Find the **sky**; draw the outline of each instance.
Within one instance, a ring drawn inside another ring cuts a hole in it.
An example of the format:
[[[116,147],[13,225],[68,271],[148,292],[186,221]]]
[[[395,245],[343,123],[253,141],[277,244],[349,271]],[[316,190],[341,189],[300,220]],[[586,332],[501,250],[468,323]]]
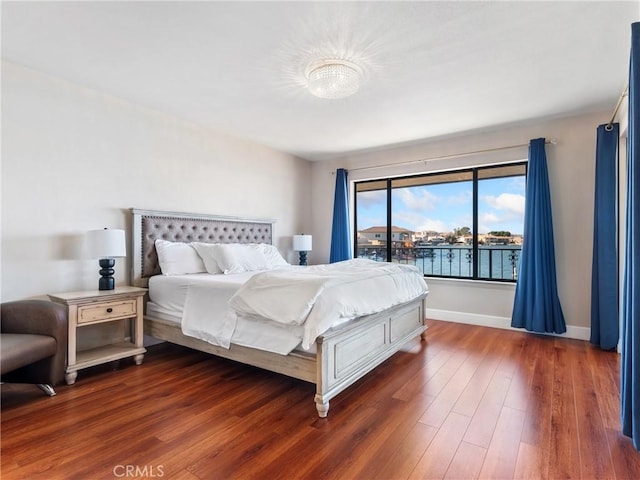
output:
[[[472,228],[472,181],[392,189],[392,225],[415,231],[423,231],[428,230],[447,233],[456,228],[467,227]],[[523,227],[525,196],[525,176],[496,178],[480,180],[478,186],[479,233],[505,230],[515,234],[523,234]],[[357,194],[357,210],[358,231],[373,226],[384,226],[386,222],[386,191],[361,192]]]

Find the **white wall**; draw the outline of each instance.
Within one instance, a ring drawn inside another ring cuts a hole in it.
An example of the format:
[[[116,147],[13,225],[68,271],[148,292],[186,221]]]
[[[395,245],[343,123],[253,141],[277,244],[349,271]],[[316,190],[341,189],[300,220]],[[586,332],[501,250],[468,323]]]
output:
[[[359,167],[412,161],[512,145],[526,144],[533,138],[557,139],[557,144],[546,146],[552,199],[559,294],[570,336],[578,338],[588,338],[590,321],[590,295],[594,189],[596,128],[598,124],[607,122],[611,112],[593,114],[508,127],[486,133],[452,137],[436,141],[348,156],[330,163],[313,163],[313,209],[314,261],[323,262],[329,258],[332,202],[322,201],[332,195],[335,179],[333,171],[340,167],[350,169],[349,180],[427,172],[527,158],[527,148],[523,147],[495,152],[371,170],[354,170]],[[434,318],[469,322],[509,328],[515,288],[513,284],[445,279],[429,279],[428,315]]]
[[[310,230],[311,208],[308,187],[311,177],[310,162],[253,143],[220,135],[203,127],[3,61],[2,68],[1,292],[0,298],[5,301],[57,292],[98,288],[98,261],[86,258],[83,249],[85,231],[106,227],[126,229],[129,242],[131,237],[129,207],[276,219],[273,241],[289,261],[296,262],[297,256],[291,249],[291,235]],[[128,284],[130,275],[130,258],[116,260],[116,285]]]

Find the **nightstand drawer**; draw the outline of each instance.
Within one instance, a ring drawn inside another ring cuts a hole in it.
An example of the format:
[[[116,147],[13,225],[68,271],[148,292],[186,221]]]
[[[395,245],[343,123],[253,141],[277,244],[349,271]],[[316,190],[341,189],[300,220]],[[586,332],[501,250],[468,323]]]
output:
[[[127,317],[132,317],[136,315],[136,300],[131,300],[107,302],[92,306],[82,306],[78,308],[78,324],[103,321],[116,318]]]

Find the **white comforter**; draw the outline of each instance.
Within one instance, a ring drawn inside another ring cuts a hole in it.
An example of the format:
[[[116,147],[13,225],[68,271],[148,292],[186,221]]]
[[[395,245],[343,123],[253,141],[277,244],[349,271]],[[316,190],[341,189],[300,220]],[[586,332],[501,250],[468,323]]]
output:
[[[286,325],[301,325],[305,328],[301,346],[307,350],[318,336],[342,321],[369,314],[375,313],[418,297],[428,291],[423,277],[414,266],[390,263],[382,263],[364,259],[356,259],[327,265],[321,265],[304,268],[284,268],[260,273],[251,277],[229,300],[229,306],[238,314],[263,318]]]

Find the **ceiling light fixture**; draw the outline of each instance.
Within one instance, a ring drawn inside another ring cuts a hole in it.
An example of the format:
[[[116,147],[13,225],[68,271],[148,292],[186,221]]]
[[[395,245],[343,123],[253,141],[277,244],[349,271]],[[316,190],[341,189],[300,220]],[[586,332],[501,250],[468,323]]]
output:
[[[317,97],[328,99],[334,99],[343,98],[354,94],[359,90],[363,73],[361,68],[356,64],[349,61],[337,59],[327,59],[313,62],[307,68],[305,74],[308,81],[307,85],[310,92]]]

